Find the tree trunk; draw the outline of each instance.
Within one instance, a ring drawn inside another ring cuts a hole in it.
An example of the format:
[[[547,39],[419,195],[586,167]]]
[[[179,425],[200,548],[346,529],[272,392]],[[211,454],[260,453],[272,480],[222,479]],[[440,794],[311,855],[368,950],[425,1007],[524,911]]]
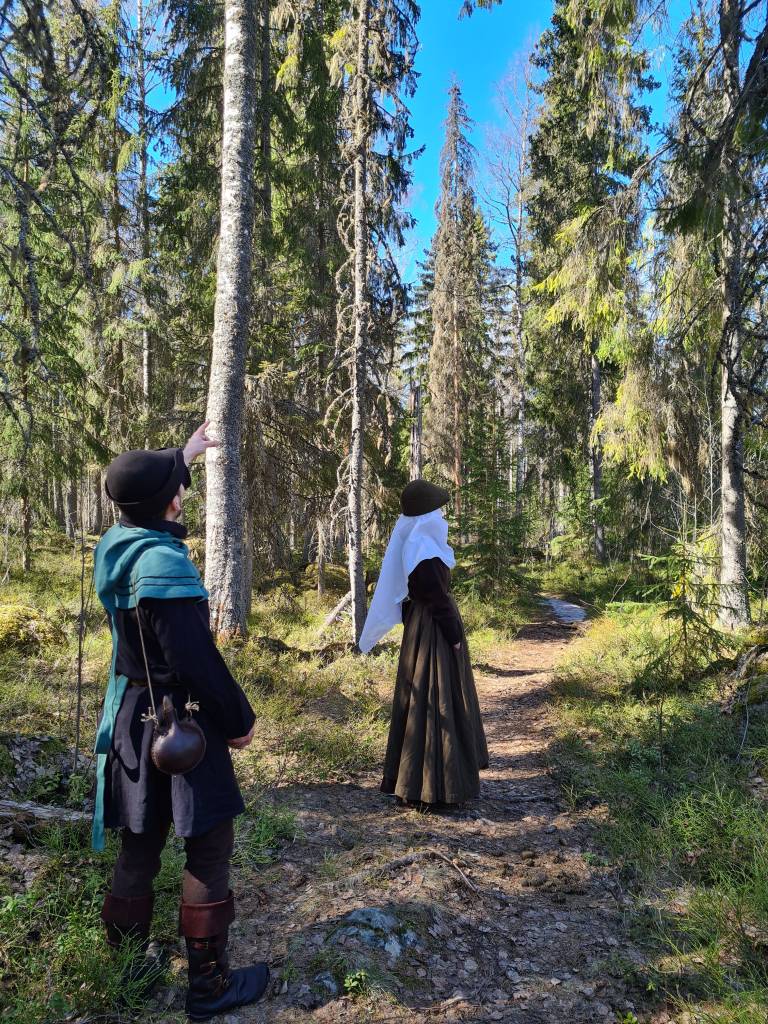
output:
[[[212,627],[217,634],[245,633],[246,626],[243,579],[245,566],[243,491],[241,473],[241,444],[244,412],[245,376],[250,311],[252,248],[254,221],[253,175],[255,122],[257,0],[225,0],[225,43],[223,89],[224,93],[221,186],[221,221],[217,268],[217,283],[207,415],[221,446],[207,450],[206,555],[206,585],[210,594]]]
[[[23,170],[24,191],[17,194],[17,211],[19,219],[18,252],[24,267],[25,298],[30,327],[30,340],[22,342],[18,353],[21,367],[21,407],[28,419],[28,426],[22,439],[23,446],[19,465],[20,475],[22,534],[22,568],[24,572],[30,571],[32,564],[32,542],[31,533],[32,517],[31,498],[29,488],[29,453],[32,440],[32,415],[29,400],[29,380],[31,359],[36,357],[40,350],[40,294],[35,257],[30,242],[30,190],[28,185],[29,163],[25,152]],[[21,138],[21,124],[27,103],[20,100],[19,113],[18,138]]]
[[[262,180],[263,208],[263,220],[267,229],[271,231],[272,211],[271,156],[271,125],[272,103],[271,45],[270,24],[271,0],[260,0],[259,24],[260,68],[260,133],[259,144]]]
[[[421,384],[412,382],[410,393],[410,415],[411,419],[410,440],[410,464],[409,479],[413,480],[421,477],[423,470],[423,424]]]
[[[348,554],[352,611],[353,642],[358,643],[367,612],[362,548],[362,499],[364,439],[364,413],[368,319],[368,292],[367,269],[368,245],[367,208],[367,164],[369,140],[369,90],[368,75],[370,0],[361,0],[358,10],[357,64],[355,77],[354,120],[354,295],[353,299],[354,335],[351,369],[352,418],[351,427],[348,502]]]
[[[522,498],[525,479],[525,440],[526,418],[526,400],[525,383],[523,377],[525,370],[525,352],[521,349],[520,359],[521,375],[519,390],[519,400],[515,439],[515,479],[514,483],[515,503],[515,514],[518,518],[522,513]]]
[[[749,623],[743,457],[743,422],[737,399],[735,379],[738,373],[741,357],[741,222],[739,206],[739,161],[735,142],[724,148],[722,163],[724,187],[722,249],[722,292],[723,296],[721,357],[722,361],[721,390],[721,526],[720,623],[729,628],[738,628]],[[724,58],[723,121],[731,117],[740,92],[739,56],[741,33],[741,8],[739,0],[720,0],[720,33]]]
[[[98,536],[102,533],[104,520],[103,515],[103,504],[102,481],[101,471],[98,467],[94,469],[92,476],[92,516],[90,526],[92,533]]]
[[[68,480],[66,494],[66,514],[65,525],[66,535],[68,539],[73,540],[77,537],[77,497],[78,485],[76,479]]]
[[[518,182],[514,222],[510,216],[510,227],[515,246],[514,261],[514,296],[513,305],[514,327],[518,366],[518,412],[516,428],[515,475],[514,489],[515,497],[515,516],[520,517],[522,513],[522,495],[525,479],[525,446],[526,408],[526,350],[524,332],[524,264],[523,237],[525,210],[522,184],[527,173],[529,107],[527,98],[520,145],[518,167]]]
[[[327,538],[327,526],[323,516],[319,516],[317,522],[317,591],[319,598],[325,594],[326,584]]]
[[[65,517],[64,500],[61,481],[57,474],[53,481],[53,505],[54,519],[57,527],[62,533],[65,529]]]
[[[149,422],[151,399],[152,365],[151,337],[148,324],[149,306],[146,295],[146,283],[149,271],[150,241],[147,176],[146,82],[145,51],[144,0],[137,0],[136,27],[137,50],[138,107],[139,163],[138,200],[140,251],[142,261],[140,314],[142,326],[141,336],[142,366],[142,394],[145,431],[149,434]]]
[[[461,335],[459,329],[459,321],[458,298],[455,281],[453,287],[453,363],[452,390],[454,439],[454,461],[453,470],[455,494],[454,503],[454,511],[459,531],[461,532],[462,508],[461,488],[462,484],[462,463],[463,459],[462,444],[461,387]]]
[[[594,428],[601,411],[601,369],[596,354],[596,346],[593,342],[590,353],[591,373],[590,404],[590,466],[594,556],[600,564],[605,561],[604,527],[599,504],[602,492],[602,446],[599,438],[593,435]]]

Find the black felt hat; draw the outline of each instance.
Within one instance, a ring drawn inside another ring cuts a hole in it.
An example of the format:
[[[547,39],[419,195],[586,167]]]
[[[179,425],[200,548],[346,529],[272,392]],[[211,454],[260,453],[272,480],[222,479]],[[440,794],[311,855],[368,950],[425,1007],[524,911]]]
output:
[[[191,479],[181,448],[166,448],[157,450],[136,450],[123,453],[113,460],[107,469],[105,483],[106,493],[119,508],[130,515],[132,519],[153,517],[164,513],[181,486],[190,487]]]
[[[450,495],[448,491],[423,479],[417,479],[410,482],[403,490],[401,494],[401,505],[402,513],[407,516],[419,516],[435,510],[448,503],[450,499]]]

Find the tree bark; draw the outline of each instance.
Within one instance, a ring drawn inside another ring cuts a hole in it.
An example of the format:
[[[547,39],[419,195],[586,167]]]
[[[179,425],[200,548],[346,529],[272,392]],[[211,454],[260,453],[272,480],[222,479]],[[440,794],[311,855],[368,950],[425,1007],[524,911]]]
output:
[[[140,248],[142,264],[140,313],[142,325],[141,337],[142,363],[142,395],[145,430],[149,435],[149,420],[151,403],[152,363],[151,337],[148,323],[149,309],[146,293],[146,282],[149,271],[148,265],[150,254],[150,231],[148,201],[147,170],[148,159],[147,140],[144,0],[137,0],[137,22],[136,27],[137,49],[138,109],[139,160],[138,201]]]
[[[739,159],[733,142],[723,150],[722,165],[724,186],[723,209],[722,265],[721,432],[721,525],[720,624],[732,629],[746,625],[749,621],[743,457],[743,422],[737,398],[735,381],[741,360],[742,335],[741,324],[741,231],[739,173]],[[724,59],[723,120],[727,121],[732,115],[740,93],[739,53],[742,30],[740,0],[720,0],[720,36]]]
[[[351,368],[352,409],[348,496],[348,555],[352,612],[353,642],[357,643],[363,628],[367,610],[362,549],[362,501],[366,365],[368,324],[368,283],[367,166],[370,128],[369,121],[369,89],[368,76],[370,0],[360,0],[358,11],[357,40],[357,63],[354,86],[355,93],[354,108],[354,295],[353,299],[354,335]]]
[[[461,333],[459,329],[459,316],[457,286],[453,281],[453,315],[452,319],[453,341],[453,366],[452,389],[454,435],[453,463],[453,471],[455,492],[454,503],[454,509],[457,525],[460,532],[462,527],[462,498],[461,494],[463,453],[462,449],[461,394]]]
[[[326,588],[327,537],[327,527],[326,522],[323,516],[319,516],[317,520],[317,592],[319,597],[324,596]]]
[[[593,435],[594,428],[601,411],[601,370],[593,342],[590,354],[591,377],[590,398],[590,459],[591,493],[593,524],[593,544],[595,557],[600,564],[606,560],[604,530],[599,504],[602,493],[602,445],[599,438]]]
[[[514,232],[515,244],[515,271],[514,304],[515,337],[518,361],[518,412],[516,429],[515,476],[515,513],[518,518],[522,513],[522,495],[525,478],[526,379],[526,350],[524,332],[523,290],[524,274],[522,243],[524,212],[522,185],[523,176],[526,171],[527,142],[524,142],[520,162],[520,185],[517,191],[517,206]]]
[[[66,493],[66,516],[65,523],[66,535],[68,539],[73,540],[77,537],[77,525],[78,511],[77,507],[78,487],[78,481],[73,479],[68,481]]]
[[[410,397],[410,415],[411,419],[410,440],[410,464],[409,479],[413,480],[421,477],[423,470],[423,424],[422,401],[422,389],[421,382],[411,382]]]
[[[245,565],[243,491],[241,473],[241,444],[244,413],[245,377],[250,312],[252,249],[254,222],[253,174],[255,133],[257,0],[225,0],[225,43],[223,88],[224,94],[221,187],[221,215],[212,354],[207,414],[221,447],[207,450],[206,557],[206,585],[210,595],[212,627],[217,634],[243,634],[246,628],[246,612],[243,595]]]
[[[103,513],[103,504],[102,477],[100,468],[98,466],[92,471],[91,478],[92,487],[91,492],[92,496],[91,513],[90,532],[98,536],[102,533],[104,520]]]
[[[53,481],[53,507],[54,519],[57,527],[62,533],[65,529],[65,521],[64,500],[61,481],[57,474]]]

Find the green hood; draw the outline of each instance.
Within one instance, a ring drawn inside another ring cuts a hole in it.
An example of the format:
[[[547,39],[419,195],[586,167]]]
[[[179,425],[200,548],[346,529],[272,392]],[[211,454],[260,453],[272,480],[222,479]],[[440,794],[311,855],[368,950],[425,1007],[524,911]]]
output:
[[[128,608],[145,597],[171,598],[182,597],[208,598],[199,573],[189,557],[187,547],[181,540],[166,532],[117,525],[110,528],[96,547],[94,558],[94,579],[96,591],[104,607],[111,613],[117,608]]]

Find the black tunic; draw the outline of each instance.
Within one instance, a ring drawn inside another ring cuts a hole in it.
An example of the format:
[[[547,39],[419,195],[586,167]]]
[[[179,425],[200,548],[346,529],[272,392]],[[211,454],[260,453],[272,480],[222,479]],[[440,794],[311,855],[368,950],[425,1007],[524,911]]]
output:
[[[180,717],[185,714],[184,705],[190,697],[201,705],[193,714],[206,736],[207,750],[201,764],[185,775],[168,776],[158,771],[151,762],[149,750],[153,723],[141,721],[151,704],[147,685],[129,685],[116,719],[112,746],[107,762],[105,797],[105,826],[111,828],[127,827],[134,832],[145,832],[162,820],[172,819],[178,836],[195,836],[207,832],[218,823],[242,813],[244,806],[234,772],[227,740],[247,735],[256,718],[242,689],[233,678],[215,644],[208,622],[208,602],[191,599],[145,599],[138,605],[157,706],[168,693]],[[142,683],[146,677],[135,610],[118,610],[115,623],[118,639],[117,672]],[[164,525],[152,522],[151,528],[176,533],[182,529],[170,522]]]

